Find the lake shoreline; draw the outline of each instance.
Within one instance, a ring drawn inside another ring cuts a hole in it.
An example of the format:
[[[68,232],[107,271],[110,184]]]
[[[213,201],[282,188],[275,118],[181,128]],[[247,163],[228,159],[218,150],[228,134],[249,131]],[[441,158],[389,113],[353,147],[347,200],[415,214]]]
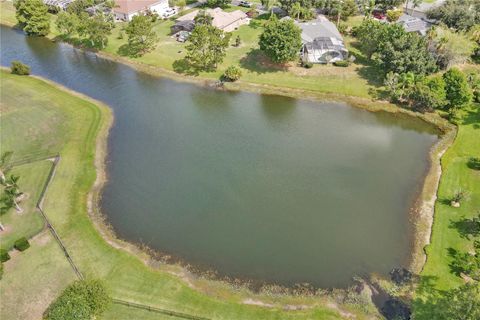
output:
[[[374,112],[384,111],[395,114],[395,113],[404,114],[418,118],[435,126],[443,133],[439,140],[432,148],[430,152],[430,162],[429,169],[424,178],[422,190],[416,197],[414,209],[414,247],[410,267],[416,272],[422,269],[425,259],[424,248],[429,242],[433,217],[433,204],[435,199],[441,172],[439,158],[452,142],[455,130],[447,121],[434,114],[419,114],[396,106],[387,102],[375,101],[363,98],[327,93],[316,92],[291,88],[261,85],[239,81],[238,83],[225,83],[225,90],[234,91],[245,91],[263,94],[278,95],[318,102],[334,101],[346,103],[351,106]],[[88,212],[97,230],[108,243],[115,248],[121,248],[137,256],[145,263],[150,266],[154,264],[151,255],[137,245],[123,240],[117,237],[99,209],[98,205],[104,185],[108,179],[105,163],[107,154],[107,148],[108,134],[113,122],[112,120],[106,127],[102,126],[97,138],[97,148],[95,158],[97,177],[88,197]],[[136,70],[160,77],[165,77],[177,81],[188,82],[207,87],[211,87],[216,81],[199,77],[193,77],[177,74],[168,70],[139,63],[129,59],[105,53],[78,48],[82,50],[92,52],[100,57],[127,65]],[[86,96],[78,93],[49,80],[37,77],[60,88],[97,104],[106,105]],[[193,275],[181,277],[191,278]],[[70,43],[62,42],[73,47]],[[181,270],[178,274],[185,274]],[[111,108],[107,106],[112,114]]]

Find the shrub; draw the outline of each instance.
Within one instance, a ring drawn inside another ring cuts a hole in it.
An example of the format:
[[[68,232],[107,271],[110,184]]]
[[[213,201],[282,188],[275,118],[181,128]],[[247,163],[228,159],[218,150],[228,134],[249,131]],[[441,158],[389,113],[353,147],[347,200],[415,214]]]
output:
[[[474,102],[480,103],[480,89],[473,92],[473,98]]]
[[[98,280],[79,280],[81,281],[76,281],[67,287],[61,294],[48,308],[45,312],[44,317],[47,320],[60,320],[69,319],[84,320],[99,319],[101,315],[107,308],[111,301],[104,283]]]
[[[480,158],[475,157],[471,157],[468,161],[468,167],[474,170],[480,170]]]
[[[388,21],[391,22],[396,22],[400,17],[403,13],[403,11],[401,10],[387,10],[387,12],[386,16]]]
[[[232,81],[233,82],[239,80],[242,75],[241,69],[236,66],[232,65],[233,66],[229,66],[225,71],[223,75],[223,78],[228,81]]]
[[[7,250],[3,249],[0,249],[0,262],[3,262],[1,263],[8,261],[10,258],[10,256]]]
[[[24,251],[30,247],[30,245],[28,241],[25,237],[23,237],[15,241],[14,246],[16,249],[20,251]]]
[[[307,69],[309,69],[313,67],[313,63],[309,62],[303,62],[302,66]]]
[[[30,73],[30,67],[27,65],[19,61],[12,61],[11,66],[11,72],[12,74],[23,75],[29,75]]]
[[[342,23],[341,22],[338,26],[338,29],[341,34],[346,34],[348,27],[346,24]]]
[[[349,61],[345,60],[341,60],[333,62],[333,65],[340,67],[348,67],[349,65]]]

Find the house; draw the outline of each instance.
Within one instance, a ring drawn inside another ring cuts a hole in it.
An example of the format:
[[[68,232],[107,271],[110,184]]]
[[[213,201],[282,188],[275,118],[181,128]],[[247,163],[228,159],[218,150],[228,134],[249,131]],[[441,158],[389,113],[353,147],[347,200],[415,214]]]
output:
[[[116,5],[113,9],[115,16],[118,20],[130,21],[134,16],[148,11],[159,14],[161,17],[169,8],[168,0],[116,0]]]
[[[55,7],[65,10],[67,9],[68,5],[69,5],[75,0],[43,0],[44,4],[50,7]]]
[[[316,20],[301,23],[297,23],[302,30],[301,37],[303,45],[301,53],[303,61],[313,63],[329,63],[342,60],[346,60],[348,57],[348,51],[344,44],[343,39],[335,25],[323,16],[319,16]]]
[[[219,8],[209,9],[205,10],[206,14],[210,15],[212,18],[212,25],[226,32],[230,32],[233,31],[242,25],[248,24],[250,20],[246,14],[242,11],[238,10],[231,12],[226,12]],[[172,28],[172,33],[174,29],[182,30],[182,24],[186,23],[185,21],[195,22],[193,21],[199,12],[199,10],[195,10],[185,15],[177,18],[176,23]]]
[[[431,23],[423,19],[406,14],[403,14],[397,21],[398,24],[402,25],[407,32],[414,32],[424,36],[426,35],[431,26]]]
[[[408,1],[405,7],[404,8],[404,12],[412,16],[423,19],[427,17],[427,12],[431,9],[438,7],[444,4],[446,0],[436,0],[432,1],[425,1],[419,4],[420,5],[415,5],[413,1]]]
[[[171,33],[174,34],[175,34],[181,31],[185,31],[190,32],[194,29],[195,25],[195,22],[192,20],[183,20],[185,21],[180,21],[176,22],[172,27],[171,25]]]

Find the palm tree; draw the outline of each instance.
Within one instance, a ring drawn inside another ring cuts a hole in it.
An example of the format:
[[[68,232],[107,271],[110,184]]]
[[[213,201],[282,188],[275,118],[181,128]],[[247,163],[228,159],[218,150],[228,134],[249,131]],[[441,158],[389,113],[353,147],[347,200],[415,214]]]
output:
[[[213,17],[204,10],[200,10],[196,16],[194,20],[197,25],[211,25],[212,23]]]
[[[277,4],[277,0],[261,0],[261,3],[265,10],[270,11],[271,15],[273,15],[273,9],[276,4]]]
[[[5,194],[8,198],[3,201],[7,206],[12,205],[15,207],[18,212],[21,212],[22,210],[19,205],[17,201],[17,198],[23,195],[23,192],[20,192],[18,188],[14,187],[9,187],[8,189],[7,187],[4,191]]]
[[[0,180],[2,183],[5,179],[5,174],[9,171],[10,167],[10,160],[13,154],[13,152],[11,151],[4,151],[0,158]]]
[[[302,15],[303,11],[303,9],[300,3],[299,2],[295,2],[293,6],[291,7],[290,11],[290,15],[298,20],[299,20],[301,15]]]
[[[419,7],[422,2],[423,4],[423,0],[412,0],[412,7],[411,14],[412,16],[416,7],[417,9],[418,5]]]

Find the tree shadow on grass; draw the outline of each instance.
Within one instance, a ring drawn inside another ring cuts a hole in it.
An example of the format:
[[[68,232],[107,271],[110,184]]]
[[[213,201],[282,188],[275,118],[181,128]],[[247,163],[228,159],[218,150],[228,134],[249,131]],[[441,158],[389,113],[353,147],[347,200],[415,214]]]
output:
[[[420,277],[416,291],[416,298],[413,299],[412,304],[412,309],[416,320],[422,320],[443,319],[439,313],[439,304],[444,300],[445,292],[440,290],[436,289],[436,284],[439,278],[435,276],[420,276]]]
[[[275,72],[288,71],[288,65],[277,64],[273,62],[259,49],[252,49],[240,60],[240,64],[242,68],[249,70],[258,74],[272,73]]]
[[[130,46],[127,44],[123,44],[118,48],[117,52],[120,56],[133,57],[137,57],[137,53],[132,50],[131,46]]]
[[[451,206],[451,200],[453,199],[442,197],[444,198],[439,198],[437,199],[438,203],[439,203],[446,206]]]
[[[378,87],[383,86],[384,77],[385,75],[383,71],[379,67],[375,65],[373,61],[367,57],[361,52],[360,44],[358,41],[354,41],[349,44],[355,49],[356,49],[354,54],[355,58],[355,62],[358,66],[358,72],[361,77],[367,80],[370,85]]]
[[[462,119],[462,124],[464,125],[468,125],[472,124],[474,129],[480,129],[480,104],[476,103],[470,110],[466,110],[466,114],[465,115]]]
[[[480,215],[479,213],[478,217],[473,217],[469,219],[464,217],[463,216],[461,220],[455,221],[450,221],[450,223],[449,227],[458,231],[461,237],[470,240],[475,237],[476,237],[480,236]]]
[[[175,72],[186,75],[194,76],[198,76],[200,72],[200,69],[196,67],[189,63],[188,59],[182,58],[184,59],[179,59],[173,62],[172,66]]]

